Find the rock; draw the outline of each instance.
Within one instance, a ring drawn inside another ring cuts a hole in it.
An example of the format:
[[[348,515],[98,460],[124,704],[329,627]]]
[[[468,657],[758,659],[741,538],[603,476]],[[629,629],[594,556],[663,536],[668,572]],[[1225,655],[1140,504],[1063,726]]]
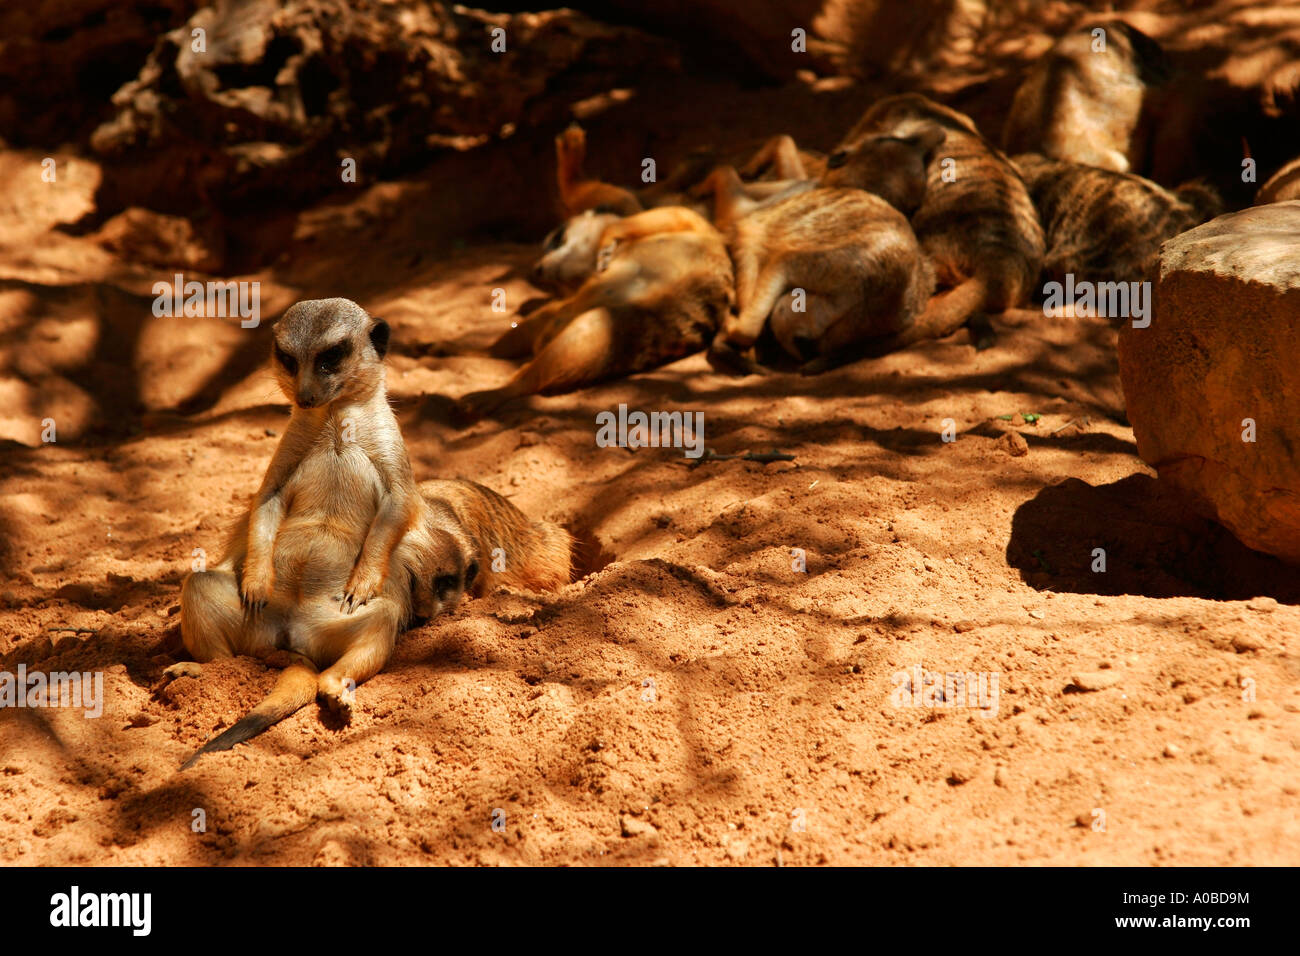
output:
[[[165,212],[193,214],[197,203],[219,215],[233,204],[308,199],[345,188],[343,161],[354,159],[356,185],[428,160],[433,151],[462,152],[509,138],[523,129],[553,130],[572,117],[571,104],[678,65],[674,44],[627,27],[606,25],[571,10],[495,14],[456,5],[410,0],[355,4],[348,0],[245,0],[239,3],[203,5],[181,26],[159,36],[137,75],[112,95],[112,115],[94,131],[89,143],[105,165],[97,201],[103,213],[138,205]],[[194,30],[205,30],[206,49],[193,50]],[[493,50],[493,31],[500,29],[506,50]]]
[[[749,850],[749,845],[747,841],[733,837],[727,840],[725,846],[725,853],[730,860],[737,862],[743,861],[747,857]]]
[[[12,145],[36,146],[82,139],[103,116],[113,92],[141,68],[162,31],[180,26],[199,4],[200,0],[49,0],[40,4],[0,3],[0,127]]]
[[[1167,241],[1162,247],[1150,326],[1140,329],[1125,321],[1119,335],[1119,364],[1128,413],[1142,458],[1158,470],[1161,484],[1177,493],[1196,511],[1223,524],[1249,547],[1300,564],[1300,389],[1294,388],[1294,360],[1300,349],[1300,261],[1284,252],[1300,239],[1300,201],[1255,207],[1221,217]]]
[[[1119,675],[1109,671],[1097,671],[1095,672],[1077,672],[1071,675],[1070,679],[1073,685],[1083,692],[1094,692],[1116,686],[1120,681]]]
[[[105,222],[95,237],[99,244],[122,259],[158,267],[209,272],[220,272],[224,259],[225,236],[209,220],[201,225],[180,216],[169,216],[132,206]]]
[[[657,838],[659,832],[652,824],[638,819],[625,813],[621,818],[621,830],[623,838],[635,838],[640,837]]]
[[[1237,653],[1243,653],[1261,650],[1267,646],[1264,640],[1259,634],[1252,632],[1245,632],[1236,635],[1232,638],[1231,642],[1234,649]]]
[[[1182,752],[1181,748],[1174,744],[1170,743],[1165,746],[1163,752],[1163,756],[1171,759],[1180,756]]]
[[[1028,454],[1029,448],[1027,441],[1018,431],[1007,431],[999,440],[999,447],[1013,457],[1021,457]]]

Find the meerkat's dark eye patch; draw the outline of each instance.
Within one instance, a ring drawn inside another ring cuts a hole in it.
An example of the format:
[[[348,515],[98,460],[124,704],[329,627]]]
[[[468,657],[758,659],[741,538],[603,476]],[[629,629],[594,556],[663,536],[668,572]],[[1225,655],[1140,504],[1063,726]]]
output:
[[[273,349],[274,359],[291,375],[296,374],[298,366],[297,360],[290,354],[284,350],[276,343]]]
[[[826,165],[828,169],[835,169],[844,166],[848,158],[848,152],[844,150],[836,150],[827,157]]]
[[[455,575],[447,574],[436,576],[433,583],[434,590],[440,601],[444,601],[450,598],[458,589],[458,580]]]
[[[325,374],[333,374],[337,372],[340,365],[351,353],[352,349],[351,342],[345,340],[317,353],[315,363],[318,370]]]
[[[390,328],[387,322],[380,320],[376,320],[376,324],[370,329],[370,340],[376,352],[381,359],[385,357],[389,347],[390,333]]]
[[[552,231],[545,241],[543,250],[552,251],[561,247],[564,243],[567,227],[562,226]]]

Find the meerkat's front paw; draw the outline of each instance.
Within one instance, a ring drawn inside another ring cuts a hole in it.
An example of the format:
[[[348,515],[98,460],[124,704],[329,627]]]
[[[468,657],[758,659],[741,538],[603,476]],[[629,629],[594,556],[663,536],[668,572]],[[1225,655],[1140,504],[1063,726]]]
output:
[[[322,675],[318,685],[318,695],[326,707],[337,717],[345,723],[350,721],[356,698],[355,683],[349,679],[343,679],[330,675]]]
[[[384,583],[384,574],[377,569],[367,566],[357,565],[352,573],[340,609],[343,613],[348,613],[365,604],[379,593]]]
[[[246,614],[251,615],[260,613],[265,607],[271,596],[273,588],[273,578],[269,570],[254,570],[246,567],[244,571],[240,585],[241,603]]]
[[[602,245],[597,254],[596,271],[598,273],[605,271],[614,257],[618,247],[618,240],[612,240]]]
[[[168,680],[174,680],[181,677],[188,677],[197,678],[201,675],[202,667],[198,662],[188,661],[176,663],[165,668],[163,672],[164,677]]]

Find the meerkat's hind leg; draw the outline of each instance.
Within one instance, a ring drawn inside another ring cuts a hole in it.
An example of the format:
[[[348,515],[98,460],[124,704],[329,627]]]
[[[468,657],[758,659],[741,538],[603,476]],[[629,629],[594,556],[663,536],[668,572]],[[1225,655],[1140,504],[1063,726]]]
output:
[[[323,649],[343,649],[335,663],[321,673],[316,686],[317,695],[327,708],[345,721],[350,719],[357,686],[377,674],[391,657],[404,616],[401,606],[391,597],[379,597],[352,615],[335,617],[331,620],[316,620],[311,641]]]
[[[191,572],[182,585],[180,618],[183,645],[197,662],[206,662],[215,658],[246,654],[256,656],[275,648],[276,625],[279,615],[274,607],[251,617],[246,616],[235,573],[231,570],[215,569]]]
[[[756,178],[770,166],[775,179],[782,180],[807,179],[807,175],[794,139],[787,134],[778,134],[767,141],[738,171],[741,176],[747,178]]]

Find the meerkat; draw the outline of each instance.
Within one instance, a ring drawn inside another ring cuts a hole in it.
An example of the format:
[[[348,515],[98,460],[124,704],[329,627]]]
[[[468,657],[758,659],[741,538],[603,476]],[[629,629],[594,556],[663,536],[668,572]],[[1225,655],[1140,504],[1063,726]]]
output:
[[[935,269],[938,287],[947,290],[935,295],[907,332],[908,339],[940,338],[952,333],[977,315],[1002,312],[1026,301],[1038,278],[1044,251],[1044,237],[1039,218],[1022,178],[1010,161],[982,137],[969,117],[918,94],[902,94],[882,99],[873,104],[828,159],[821,185],[879,189],[870,179],[878,175],[875,163],[858,164],[854,155],[875,136],[908,137],[936,125],[945,132],[945,141],[929,160],[924,198],[910,217],[911,226]]]
[[[804,183],[784,196],[758,203],[748,196],[735,170],[720,169],[712,175],[716,224],[725,229],[735,268],[737,314],[726,319],[709,355],[715,366],[733,370],[739,364],[734,354],[754,346],[766,323],[783,349],[809,372],[821,371],[855,359],[868,350],[901,348],[936,285],[933,270],[906,218],[924,202],[928,161],[947,137],[943,129],[932,125],[908,137],[878,136],[861,141],[852,158],[858,180],[871,183],[871,190]]]
[[[1121,20],[1091,22],[1062,37],[1031,69],[1015,93],[1003,130],[1002,147],[1007,154],[1034,153],[1120,172],[1143,169],[1148,136],[1144,119],[1144,105],[1169,77],[1169,64],[1158,42]]]
[[[1300,157],[1287,163],[1271,176],[1259,189],[1254,200],[1254,205],[1260,205],[1292,200],[1300,198]]]
[[[1133,174],[1051,159],[1035,154],[1022,154],[1011,159],[1022,174],[1039,213],[1047,237],[1042,276],[1044,281],[1063,281],[1068,272],[1077,280],[1130,282],[1149,279],[1163,241],[1219,215],[1223,210],[1222,202],[1212,188],[1195,181],[1171,191]]]
[[[409,568],[427,561],[430,544],[422,535],[423,502],[414,483],[406,448],[386,395],[384,363],[390,327],[347,299],[304,300],[291,307],[273,328],[272,364],[277,382],[292,404],[291,417],[249,511],[239,519],[217,566],[189,573],[182,585],[180,620],[183,644],[198,663],[235,655],[264,656],[286,650],[292,659],[266,700],[187,761],[249,739],[318,697],[344,719],[350,716],[353,690],[385,666],[399,632],[412,616]],[[192,664],[168,671],[192,674]]]
[[[611,222],[600,232],[595,273],[573,294],[540,307],[498,340],[492,353],[505,357],[532,353],[533,357],[502,387],[467,394],[458,402],[459,418],[466,420],[484,416],[514,398],[537,393],[553,394],[584,387],[603,380],[655,368],[705,348],[711,341],[732,299],[732,268],[723,237],[706,219],[685,207],[663,207]]]
[[[536,591],[554,590],[570,582],[573,538],[564,530],[551,522],[531,520],[508,500],[483,485],[462,478],[423,481],[418,488],[426,505],[424,522],[428,548],[412,568],[413,603],[418,617],[430,618],[455,606],[465,594],[477,598],[500,586]]]

